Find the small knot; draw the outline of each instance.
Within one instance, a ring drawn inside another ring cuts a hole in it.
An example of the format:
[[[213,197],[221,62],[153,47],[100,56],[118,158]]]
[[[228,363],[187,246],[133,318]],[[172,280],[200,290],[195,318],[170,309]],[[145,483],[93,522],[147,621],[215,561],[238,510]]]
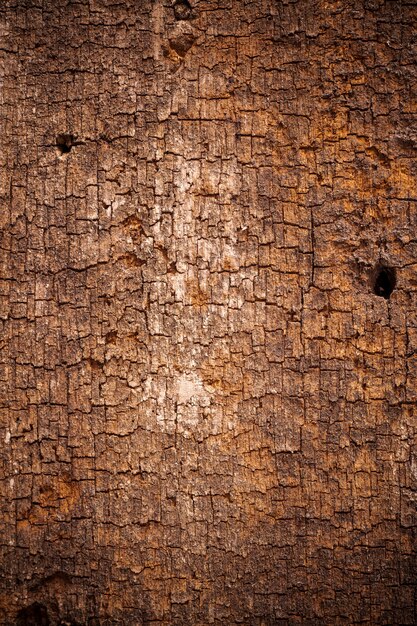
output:
[[[191,19],[192,15],[192,8],[188,0],[176,0],[174,7],[174,15],[177,20],[187,20]]]

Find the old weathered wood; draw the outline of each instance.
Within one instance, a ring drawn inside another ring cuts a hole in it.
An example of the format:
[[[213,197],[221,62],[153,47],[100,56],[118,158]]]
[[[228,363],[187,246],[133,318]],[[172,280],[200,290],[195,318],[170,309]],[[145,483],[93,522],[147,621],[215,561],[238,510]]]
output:
[[[1,0],[0,148],[1,300],[0,414],[1,542],[0,624],[5,625],[191,625],[409,625],[417,623],[415,600],[417,334],[416,7],[415,0],[178,0]]]

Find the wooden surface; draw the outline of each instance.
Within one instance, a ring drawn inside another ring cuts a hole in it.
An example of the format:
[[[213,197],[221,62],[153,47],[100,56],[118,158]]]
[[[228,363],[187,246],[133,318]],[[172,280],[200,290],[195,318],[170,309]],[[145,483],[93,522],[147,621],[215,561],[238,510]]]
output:
[[[191,625],[415,625],[415,592],[417,339],[416,2],[368,0],[258,0],[198,0],[173,7],[171,0],[3,0],[0,5],[0,206],[0,341],[0,483],[1,625]],[[394,282],[390,295],[378,280],[381,267]]]

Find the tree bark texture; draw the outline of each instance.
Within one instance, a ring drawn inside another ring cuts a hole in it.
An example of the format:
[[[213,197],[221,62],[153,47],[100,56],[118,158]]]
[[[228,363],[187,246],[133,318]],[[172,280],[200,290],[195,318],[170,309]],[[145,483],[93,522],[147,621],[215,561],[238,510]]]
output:
[[[409,625],[417,623],[415,597],[417,334],[416,1],[379,0],[123,0],[2,0],[0,145],[1,299],[1,560],[0,623],[4,625],[317,625]]]

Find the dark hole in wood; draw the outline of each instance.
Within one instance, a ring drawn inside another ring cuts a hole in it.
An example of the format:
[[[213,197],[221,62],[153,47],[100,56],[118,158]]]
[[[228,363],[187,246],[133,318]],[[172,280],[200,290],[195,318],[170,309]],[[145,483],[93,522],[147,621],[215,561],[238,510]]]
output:
[[[395,269],[385,266],[380,266],[376,268],[374,273],[373,284],[373,288],[374,294],[385,299],[389,299],[396,285],[396,274]]]
[[[16,626],[49,626],[50,623],[46,607],[42,604],[36,602],[20,610],[17,615],[16,622]]]
[[[187,20],[191,18],[192,14],[192,8],[188,0],[176,0],[174,7],[174,15],[177,20]]]
[[[70,152],[74,144],[75,138],[72,134],[59,134],[56,138],[56,145],[60,154],[66,154]]]

